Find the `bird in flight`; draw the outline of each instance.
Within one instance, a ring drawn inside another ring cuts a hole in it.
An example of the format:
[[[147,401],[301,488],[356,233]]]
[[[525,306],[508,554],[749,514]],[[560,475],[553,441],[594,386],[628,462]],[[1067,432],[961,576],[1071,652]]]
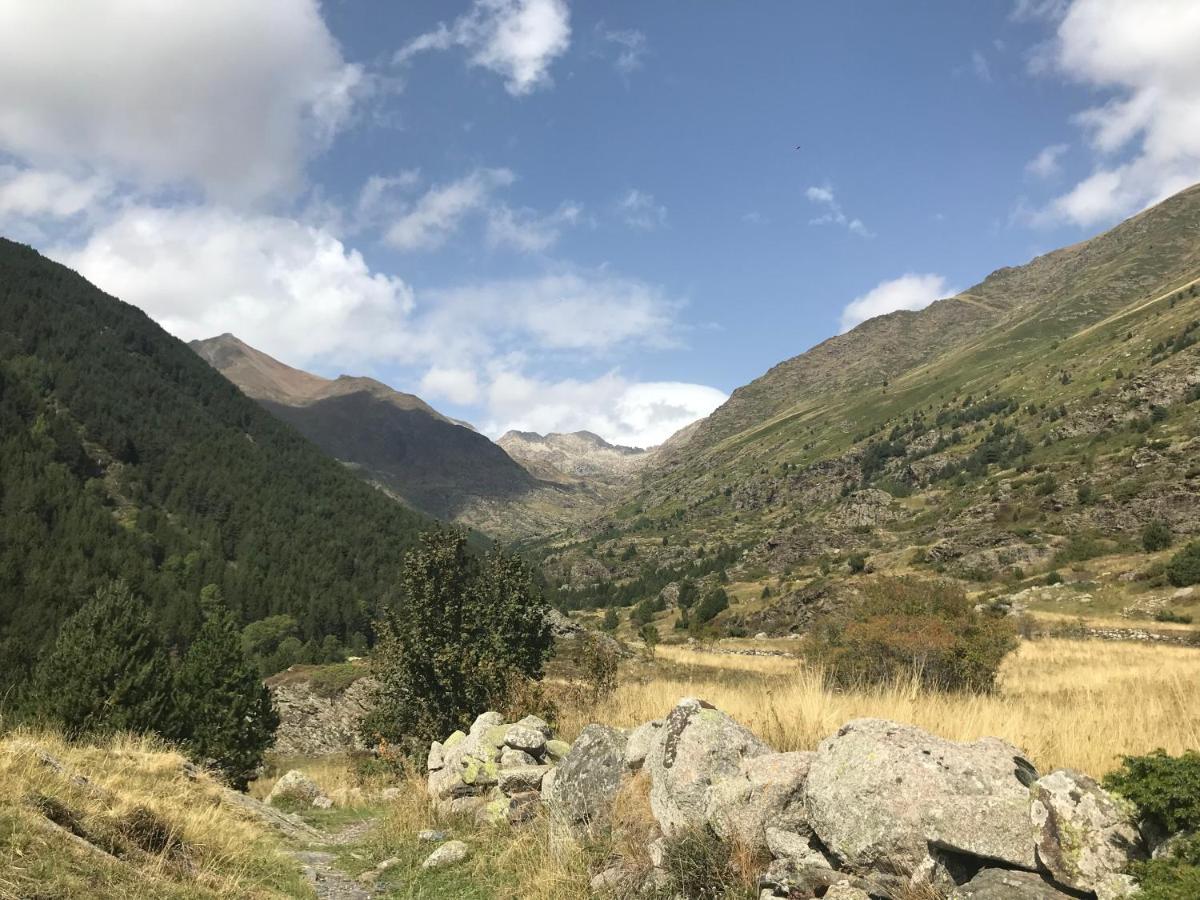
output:
[[[802,145],[796,145],[794,149],[798,151],[799,150],[801,149]]]

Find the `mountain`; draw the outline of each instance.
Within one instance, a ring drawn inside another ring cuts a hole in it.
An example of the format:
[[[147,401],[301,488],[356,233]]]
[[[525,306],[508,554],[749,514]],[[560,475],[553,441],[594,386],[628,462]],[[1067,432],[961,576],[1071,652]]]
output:
[[[107,295],[75,273],[22,245],[0,238],[0,674],[5,683],[18,679],[42,645],[97,586],[113,577],[125,578],[150,607],[160,627],[173,642],[186,641],[200,622],[200,589],[214,583],[243,622],[283,613],[297,618],[303,640],[368,633],[375,604],[398,583],[402,555],[429,521],[373,490],[245,396],[188,348],[135,308]],[[305,379],[292,379],[287,390],[305,391]]]
[[[399,392],[373,379],[343,375],[331,380],[293,369],[227,334],[190,344],[195,351],[249,396],[328,453],[419,510],[441,519],[474,521],[470,513],[481,504],[510,502],[541,488],[535,478],[488,438],[447,418],[414,395]]]
[[[651,572],[686,571],[699,555],[718,547],[733,552],[742,575],[773,573],[789,578],[817,576],[853,553],[865,554],[875,566],[903,571],[926,568],[983,583],[1044,571],[1070,556],[1138,546],[1144,525],[1161,520],[1182,539],[1200,528],[1200,426],[1200,186],[1193,187],[1089,240],[993,273],[973,288],[923,309],[881,315],[780,364],[737,391],[684,440],[662,451],[602,520],[542,544],[551,580],[575,588],[570,602],[587,603],[586,592],[605,579],[631,585]]]
[[[498,445],[527,470],[546,480],[573,483],[583,481],[613,485],[624,483],[644,468],[654,456],[653,451],[614,445],[593,433],[585,431],[564,434],[554,433],[543,435],[531,432],[509,431],[497,441]]]
[[[518,540],[550,533],[593,517],[614,495],[614,485],[625,485],[629,478],[615,474],[622,460],[639,459],[643,451],[612,447],[595,436],[549,436],[555,453],[520,452],[537,444],[533,439],[498,445],[464,424],[445,417],[415,395],[399,392],[373,379],[343,375],[329,380],[285,365],[229,334],[190,344],[196,353],[272,414],[296,429],[322,450],[392,496],[430,516],[467,525],[501,540]],[[594,462],[571,473],[569,460],[587,455]]]

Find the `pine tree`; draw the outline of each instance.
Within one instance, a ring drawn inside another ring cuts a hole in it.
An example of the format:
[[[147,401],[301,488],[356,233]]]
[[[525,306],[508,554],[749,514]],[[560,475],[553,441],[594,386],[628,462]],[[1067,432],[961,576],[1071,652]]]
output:
[[[68,736],[116,730],[143,732],[168,730],[171,722],[171,669],[169,659],[140,601],[123,581],[103,585],[62,627],[54,643],[35,668],[28,700],[30,714],[60,726]]]
[[[241,648],[241,636],[234,617],[223,604],[219,589],[211,584],[200,593],[204,620],[198,635],[188,649],[176,673],[175,681],[178,710],[178,733],[190,755],[221,770],[235,787],[243,788],[262,758],[263,753],[271,743],[278,720],[268,691],[262,683],[254,666],[246,661]]]

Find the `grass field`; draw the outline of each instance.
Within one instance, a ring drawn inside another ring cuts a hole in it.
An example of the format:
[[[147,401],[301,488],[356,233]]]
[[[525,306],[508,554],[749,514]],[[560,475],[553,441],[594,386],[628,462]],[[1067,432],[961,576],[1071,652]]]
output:
[[[778,750],[811,749],[851,718],[869,716],[905,721],[952,739],[967,740],[983,736],[1000,736],[1025,750],[1042,771],[1069,766],[1099,777],[1117,765],[1122,755],[1143,753],[1161,747],[1172,753],[1200,746],[1200,693],[1193,689],[1200,676],[1200,649],[1140,643],[1049,639],[1024,642],[1004,663],[997,693],[981,695],[929,693],[912,682],[845,692],[830,691],[821,673],[805,667],[798,659],[735,655],[679,646],[659,646],[653,674],[641,670],[595,708],[564,711],[564,731],[575,732],[590,720],[626,726],[663,716],[681,696],[700,696],[745,724]]]

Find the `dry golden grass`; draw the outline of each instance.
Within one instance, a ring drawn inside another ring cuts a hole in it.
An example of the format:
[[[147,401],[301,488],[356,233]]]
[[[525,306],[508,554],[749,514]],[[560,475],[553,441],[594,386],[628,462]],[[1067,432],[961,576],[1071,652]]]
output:
[[[250,815],[221,803],[221,788],[204,774],[192,781],[183,774],[183,757],[153,739],[122,736],[92,744],[67,744],[54,735],[21,730],[0,739],[0,898],[37,897],[141,898],[268,898],[312,896],[293,862],[280,854],[277,843]],[[46,754],[62,763],[62,773],[42,760]]]
[[[1183,623],[1160,622],[1147,619],[1132,619],[1119,616],[1089,615],[1084,616],[1077,614],[1040,610],[1032,610],[1027,614],[1035,620],[1054,624],[1073,625],[1079,622],[1090,628],[1113,629],[1134,629],[1155,632],[1198,632],[1196,626]]]
[[[565,710],[564,732],[571,736],[590,720],[628,727],[664,715],[680,696],[701,696],[752,729],[778,750],[809,749],[855,717],[881,717],[911,723],[957,741],[990,735],[1001,737],[1024,749],[1042,770],[1070,766],[1099,777],[1117,766],[1121,755],[1144,753],[1160,747],[1175,753],[1200,747],[1200,693],[1193,689],[1200,679],[1200,649],[1153,644],[1049,639],[1023,643],[1004,663],[998,692],[985,695],[945,694],[926,692],[915,682],[844,692],[830,691],[822,674],[797,661],[709,653],[683,648],[659,648],[662,676],[624,682],[612,696],[590,710]]]

